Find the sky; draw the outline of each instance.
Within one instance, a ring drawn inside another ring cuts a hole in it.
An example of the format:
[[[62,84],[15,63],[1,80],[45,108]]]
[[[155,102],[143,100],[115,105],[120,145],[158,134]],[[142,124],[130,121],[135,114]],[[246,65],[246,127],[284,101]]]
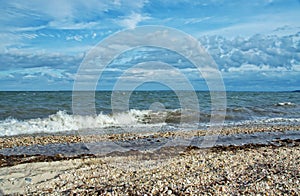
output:
[[[134,0],[56,0],[50,1],[28,0],[0,0],[0,90],[72,90],[80,64],[90,51],[99,43],[118,32],[146,25],[158,25],[174,28],[195,37],[219,67],[226,90],[251,91],[284,91],[300,89],[300,0],[198,0]],[[204,78],[200,76],[192,63],[175,52],[160,48],[144,47],[126,51],[114,59],[111,64],[107,66],[98,82],[97,90],[111,90],[122,74],[129,70],[133,79],[137,78],[142,81],[151,75],[159,78],[170,77],[175,83],[182,75],[156,66],[149,66],[149,62],[146,67],[139,66],[136,70],[132,71],[131,67],[140,63],[157,60],[174,66],[187,78],[196,90],[208,90]],[[140,89],[149,90],[158,89],[162,86],[147,83]],[[181,88],[180,81],[177,88]]]

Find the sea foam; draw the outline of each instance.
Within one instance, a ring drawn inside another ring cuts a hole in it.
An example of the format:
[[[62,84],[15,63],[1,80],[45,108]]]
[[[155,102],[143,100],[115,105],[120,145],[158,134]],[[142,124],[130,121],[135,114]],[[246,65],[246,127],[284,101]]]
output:
[[[100,131],[107,128],[112,131],[118,128],[125,128],[129,131],[137,130],[141,132],[145,128],[153,130],[163,125],[165,129],[176,127],[182,129],[196,129],[210,126],[210,115],[207,113],[195,113],[195,111],[183,111],[179,109],[161,111],[141,110],[132,109],[126,112],[122,112],[111,114],[85,115],[72,115],[64,111],[60,111],[45,118],[37,118],[26,120],[20,120],[12,118],[8,118],[5,120],[0,121],[0,136],[6,136],[41,133],[52,133],[77,131],[82,133],[86,131]],[[227,112],[226,120],[223,125],[245,125],[262,124],[266,125],[268,124],[272,125],[281,124],[285,125],[296,124],[300,124],[300,118],[267,117],[256,117],[246,120],[242,120],[239,111],[237,113]],[[199,119],[194,117],[199,115]]]
[[[3,121],[0,121],[0,136],[7,136],[24,134],[45,133],[50,133],[81,130],[90,129],[103,128],[111,126],[134,125],[142,122],[143,117],[147,115],[150,112],[146,110],[130,110],[130,111],[113,115],[108,115],[102,114],[87,116],[74,115],[68,114],[64,111],[59,111],[55,114],[51,115],[46,118],[40,118],[25,120],[20,120],[9,118]]]

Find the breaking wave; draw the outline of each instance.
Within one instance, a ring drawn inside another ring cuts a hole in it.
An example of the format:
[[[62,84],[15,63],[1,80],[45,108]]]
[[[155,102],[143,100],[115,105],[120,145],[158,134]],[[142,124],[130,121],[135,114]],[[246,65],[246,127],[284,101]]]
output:
[[[7,136],[23,134],[46,133],[50,133],[70,131],[74,131],[84,129],[104,128],[106,127],[118,125],[133,125],[137,124],[141,122],[143,117],[149,113],[149,111],[131,110],[126,113],[122,113],[113,116],[109,115],[100,114],[93,116],[84,116],[67,114],[67,112],[63,111],[59,111],[55,114],[51,115],[46,118],[40,118],[25,120],[20,120],[9,118],[3,121],[0,121],[0,136]]]
[[[170,110],[161,111],[141,110],[132,109],[127,112],[122,112],[114,114],[115,115],[101,113],[97,115],[75,115],[69,114],[65,111],[60,111],[45,118],[39,118],[19,120],[14,118],[10,118],[0,121],[0,136],[6,136],[41,133],[53,133],[73,131],[95,130],[103,128],[114,127],[112,128],[131,126],[129,127],[144,126],[153,127],[157,125],[163,125],[167,123],[174,124],[178,124],[182,121],[187,123],[191,122],[192,123],[199,122],[200,118],[196,118],[198,115],[193,111]],[[209,121],[209,116],[203,114],[202,120]]]
[[[66,111],[60,111],[45,118],[37,118],[26,120],[20,120],[12,118],[8,118],[5,120],[0,121],[0,136],[7,136],[27,134],[46,133],[53,133],[73,131],[77,131],[94,130],[106,128],[126,127],[138,128],[144,126],[151,129],[155,126],[160,125],[173,126],[178,127],[179,123],[185,124],[187,127],[196,123],[201,127],[209,126],[210,114],[208,113],[201,113],[194,111],[183,111],[179,109],[159,111],[141,110],[132,109],[127,112],[121,112],[113,115],[109,114],[102,114],[86,116],[68,114]],[[243,115],[245,108],[236,108],[238,109],[228,111],[226,115],[226,121],[225,125],[236,124],[287,124],[300,123],[300,118],[275,118],[271,117],[265,118],[253,118],[249,120],[245,119]],[[250,112],[247,109],[246,112]]]

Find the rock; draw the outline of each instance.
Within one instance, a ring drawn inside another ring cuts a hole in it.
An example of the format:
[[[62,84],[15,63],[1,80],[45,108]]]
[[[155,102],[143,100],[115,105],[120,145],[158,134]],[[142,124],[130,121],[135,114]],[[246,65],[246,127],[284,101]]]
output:
[[[26,182],[30,183],[32,180],[31,178],[27,177],[25,179]]]

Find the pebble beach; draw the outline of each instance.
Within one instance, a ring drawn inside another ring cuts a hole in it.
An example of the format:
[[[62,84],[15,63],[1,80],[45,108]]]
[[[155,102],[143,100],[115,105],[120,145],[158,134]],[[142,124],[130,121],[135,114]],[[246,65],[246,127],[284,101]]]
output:
[[[71,1],[1,0],[0,38],[0,195],[67,196],[86,195],[121,196],[186,196],[215,195],[300,196],[300,0],[289,1],[279,0],[247,1],[198,1],[186,0],[178,1],[156,0]]]
[[[68,157],[63,155],[49,156],[40,155],[30,156],[26,155],[10,156],[1,156],[0,179],[1,194],[53,195],[68,195],[73,194],[84,195],[189,195],[259,194],[264,195],[300,195],[300,140],[293,141],[285,140],[278,145],[262,145],[220,146],[204,149],[191,146],[187,148],[175,147],[164,148],[154,152],[147,152],[131,151],[124,153],[112,153],[104,156],[84,155]],[[119,136],[114,135],[102,137],[88,136],[84,138],[78,136],[46,135],[42,136],[5,137],[1,138],[1,148],[5,148],[17,146],[29,146],[35,144],[44,145],[48,143],[75,142],[90,140],[117,140]],[[225,127],[221,133],[225,135],[239,133],[246,133],[270,131],[300,130],[298,126],[280,126],[264,127],[250,126],[246,127]],[[145,135],[121,135],[125,138],[146,137]],[[199,135],[204,133],[200,130],[189,133]],[[164,137],[170,137],[170,133],[165,133]],[[179,132],[175,134],[184,134]]]
[[[15,136],[9,137],[0,137],[0,149],[5,148],[10,148],[18,146],[27,146],[39,144],[42,145],[67,142],[68,143],[88,142],[99,141],[113,141],[129,139],[134,139],[145,138],[151,135],[155,137],[184,137],[203,136],[207,134],[206,130],[194,130],[196,131],[182,132],[181,131],[175,132],[161,132],[137,133],[108,134],[102,135],[66,135],[54,135],[48,134]],[[217,134],[224,135],[229,135],[243,133],[247,134],[261,132],[281,132],[291,130],[300,130],[300,125],[278,125],[274,126],[256,125],[250,126],[233,126],[223,127]]]

